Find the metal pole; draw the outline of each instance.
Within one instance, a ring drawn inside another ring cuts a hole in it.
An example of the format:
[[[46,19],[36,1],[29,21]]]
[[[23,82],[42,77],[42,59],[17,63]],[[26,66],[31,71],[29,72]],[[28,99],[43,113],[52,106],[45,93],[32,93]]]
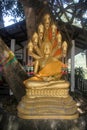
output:
[[[11,39],[11,49],[13,52],[14,54],[15,52],[15,39]]]
[[[15,39],[11,39],[11,46],[10,47],[14,54],[15,52]],[[11,95],[13,95],[13,93],[10,88],[9,93]]]

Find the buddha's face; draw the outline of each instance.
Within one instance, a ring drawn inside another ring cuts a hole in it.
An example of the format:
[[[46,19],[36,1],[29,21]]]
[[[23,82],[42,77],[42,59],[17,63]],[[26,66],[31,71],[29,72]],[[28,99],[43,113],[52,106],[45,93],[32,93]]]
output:
[[[45,55],[49,55],[51,52],[51,48],[47,43],[44,47],[44,53]]]
[[[44,26],[46,30],[48,30],[50,26],[51,20],[51,18],[49,14],[47,14],[45,15],[43,21],[44,19]]]
[[[44,34],[44,27],[41,23],[38,28],[38,34],[40,39],[42,39]]]

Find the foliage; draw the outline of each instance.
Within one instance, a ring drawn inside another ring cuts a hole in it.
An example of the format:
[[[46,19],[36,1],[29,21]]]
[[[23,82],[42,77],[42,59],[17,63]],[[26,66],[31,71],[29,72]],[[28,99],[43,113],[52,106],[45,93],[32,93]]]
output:
[[[1,3],[1,7],[0,8],[2,9],[2,13],[5,18],[5,16],[9,16],[9,15],[13,17],[14,17],[13,21],[16,22],[16,18],[19,17],[21,18],[19,19],[23,19],[24,17],[24,13],[22,4],[18,1],[20,0],[2,0]]]
[[[75,68],[75,76],[76,76],[81,79],[84,79],[84,71],[82,67],[78,67],[80,68]]]
[[[76,67],[75,70],[75,82],[78,82],[79,79],[81,81],[84,80],[85,76],[84,75],[84,71],[82,67]],[[71,81],[71,72],[72,71],[68,70],[68,80]]]

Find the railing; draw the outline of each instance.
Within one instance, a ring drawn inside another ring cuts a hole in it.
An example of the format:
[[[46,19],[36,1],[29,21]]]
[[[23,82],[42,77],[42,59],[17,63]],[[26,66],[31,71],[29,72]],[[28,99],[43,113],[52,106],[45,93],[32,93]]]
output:
[[[84,79],[84,76],[82,68],[76,68],[75,71],[75,91],[78,91],[82,93],[87,95],[87,79]],[[71,72],[68,72],[68,76],[67,76],[70,83],[71,79]]]

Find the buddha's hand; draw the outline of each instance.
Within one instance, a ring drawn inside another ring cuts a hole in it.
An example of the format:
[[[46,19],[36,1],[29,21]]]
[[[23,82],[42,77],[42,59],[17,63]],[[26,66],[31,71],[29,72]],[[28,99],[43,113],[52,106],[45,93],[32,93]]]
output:
[[[35,74],[35,76],[40,78],[42,76],[39,74]]]
[[[43,79],[40,74],[35,74],[33,75],[41,80],[43,80]]]
[[[47,77],[43,77],[43,81],[53,81],[55,79],[51,76]]]

